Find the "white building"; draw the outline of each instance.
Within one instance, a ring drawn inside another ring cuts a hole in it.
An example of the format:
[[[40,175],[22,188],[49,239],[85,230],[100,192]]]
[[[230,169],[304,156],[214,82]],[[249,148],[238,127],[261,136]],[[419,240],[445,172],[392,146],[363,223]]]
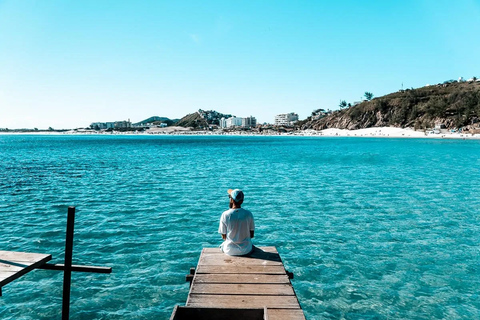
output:
[[[254,127],[258,124],[257,123],[256,118],[252,116],[244,118],[238,117],[232,116],[234,117],[227,118],[227,119],[223,117],[219,120],[219,128],[243,127],[247,128]]]
[[[90,127],[94,129],[107,129],[124,128],[128,128],[132,127],[130,120],[126,121],[106,122],[99,122],[91,123]]]
[[[228,127],[226,125],[226,121],[227,119],[223,117],[219,120],[219,126],[220,128],[224,128]]]
[[[242,118],[236,117],[235,116],[227,119],[226,120],[226,127],[229,128],[229,127],[242,126]]]
[[[284,114],[280,114],[275,116],[275,120],[274,124],[277,126],[292,126],[297,120],[298,122],[298,114],[292,112],[290,113]]]

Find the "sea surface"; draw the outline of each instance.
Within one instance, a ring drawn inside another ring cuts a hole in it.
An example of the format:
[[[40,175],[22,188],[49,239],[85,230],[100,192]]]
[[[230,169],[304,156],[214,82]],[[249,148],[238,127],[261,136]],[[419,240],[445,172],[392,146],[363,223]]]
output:
[[[63,263],[67,207],[77,207],[73,263],[83,265],[112,266],[113,274],[72,273],[71,319],[168,319],[174,306],[185,304],[189,288],[184,276],[196,265],[202,248],[219,246],[218,221],[222,212],[228,208],[227,188],[242,188],[245,193],[244,207],[252,211],[256,220],[255,245],[276,246],[288,270],[294,273],[293,286],[308,319],[480,319],[480,142],[458,140],[302,137],[149,136],[79,136],[0,135],[0,249],[53,254],[52,263]],[[4,287],[0,303],[0,319],[60,319],[63,275],[59,271],[36,270]]]

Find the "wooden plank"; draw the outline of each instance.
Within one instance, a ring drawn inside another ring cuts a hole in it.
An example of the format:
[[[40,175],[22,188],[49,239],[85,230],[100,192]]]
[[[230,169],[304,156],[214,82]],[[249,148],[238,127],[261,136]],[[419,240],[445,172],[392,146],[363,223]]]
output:
[[[196,273],[213,274],[211,273],[220,274],[233,274],[231,273],[240,274],[276,274],[281,275],[285,274],[285,270],[283,266],[226,266],[216,265],[214,266],[198,265]]]
[[[220,248],[203,248],[202,251],[202,253],[211,253],[224,254],[221,250]],[[255,247],[263,251],[267,252],[276,253],[278,254],[277,248],[273,246],[270,246],[266,247]]]
[[[9,278],[10,277],[19,271],[5,271],[1,270],[0,273],[0,282],[3,279]]]
[[[278,265],[283,266],[283,263],[279,260],[271,260],[261,259],[246,257],[233,257],[225,255],[212,255],[204,254],[200,257],[199,264],[204,265],[232,265],[236,266],[257,265]]]
[[[194,283],[191,288],[190,294],[212,294],[235,295],[264,295],[287,296],[294,296],[295,294],[291,285],[287,284],[208,284]]]
[[[268,320],[305,320],[304,312],[300,309],[267,309]]]
[[[7,262],[4,260],[0,260],[0,272],[16,272],[20,271],[25,268],[23,267],[26,265],[17,263],[14,264],[6,263],[2,262],[3,261]]]
[[[296,309],[300,309],[300,306],[295,296],[264,296],[260,295],[256,296],[252,295],[219,295],[197,294],[190,294],[186,305],[189,307],[208,307],[231,308],[262,308],[265,306],[269,308]]]
[[[281,275],[259,274],[196,274],[194,279],[194,283],[226,283],[224,284],[233,283],[262,283],[266,284],[270,283],[273,284],[277,283],[290,284],[290,282],[287,275]]]
[[[42,265],[51,260],[51,255],[46,254],[30,253],[21,252],[5,251],[0,251],[0,287],[1,287],[11,282],[32,270]]]
[[[0,260],[5,260],[17,262],[28,262],[33,263],[39,260],[42,260],[45,256],[49,256],[45,254],[35,253],[20,252],[12,251],[4,251],[0,250]]]

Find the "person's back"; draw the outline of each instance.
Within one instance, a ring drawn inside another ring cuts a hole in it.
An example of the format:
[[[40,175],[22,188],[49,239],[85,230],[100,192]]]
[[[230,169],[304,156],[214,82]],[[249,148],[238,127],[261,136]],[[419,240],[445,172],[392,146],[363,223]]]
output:
[[[254,220],[251,212],[242,208],[241,205],[243,202],[243,191],[236,189],[234,190],[229,190],[230,198],[230,209],[224,212],[223,213],[220,220],[219,231],[222,235],[224,241],[221,246],[223,252],[229,255],[244,255],[250,253],[253,249],[253,245],[251,239],[254,235]]]

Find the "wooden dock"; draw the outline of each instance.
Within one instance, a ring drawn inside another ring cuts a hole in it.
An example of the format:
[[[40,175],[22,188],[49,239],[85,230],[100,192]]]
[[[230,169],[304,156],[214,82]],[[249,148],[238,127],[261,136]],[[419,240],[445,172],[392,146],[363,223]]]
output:
[[[305,318],[286,270],[275,247],[257,247],[250,256],[243,257],[229,256],[221,252],[220,248],[203,248],[193,279],[185,307],[177,307],[174,313],[180,308],[186,309],[182,312],[190,312],[194,309],[203,309],[216,314],[215,318],[222,319],[220,314],[231,311],[240,319],[299,320]],[[242,312],[252,312],[252,309],[260,310],[261,314],[246,317],[241,315]],[[182,319],[182,317],[175,318],[173,314],[171,319]],[[233,319],[229,313],[228,319]],[[212,314],[208,317],[212,320]]]
[[[0,251],[0,297],[2,293],[2,287],[7,284],[17,279],[23,275],[35,269],[44,265],[53,258],[50,254],[28,253],[24,252]]]

